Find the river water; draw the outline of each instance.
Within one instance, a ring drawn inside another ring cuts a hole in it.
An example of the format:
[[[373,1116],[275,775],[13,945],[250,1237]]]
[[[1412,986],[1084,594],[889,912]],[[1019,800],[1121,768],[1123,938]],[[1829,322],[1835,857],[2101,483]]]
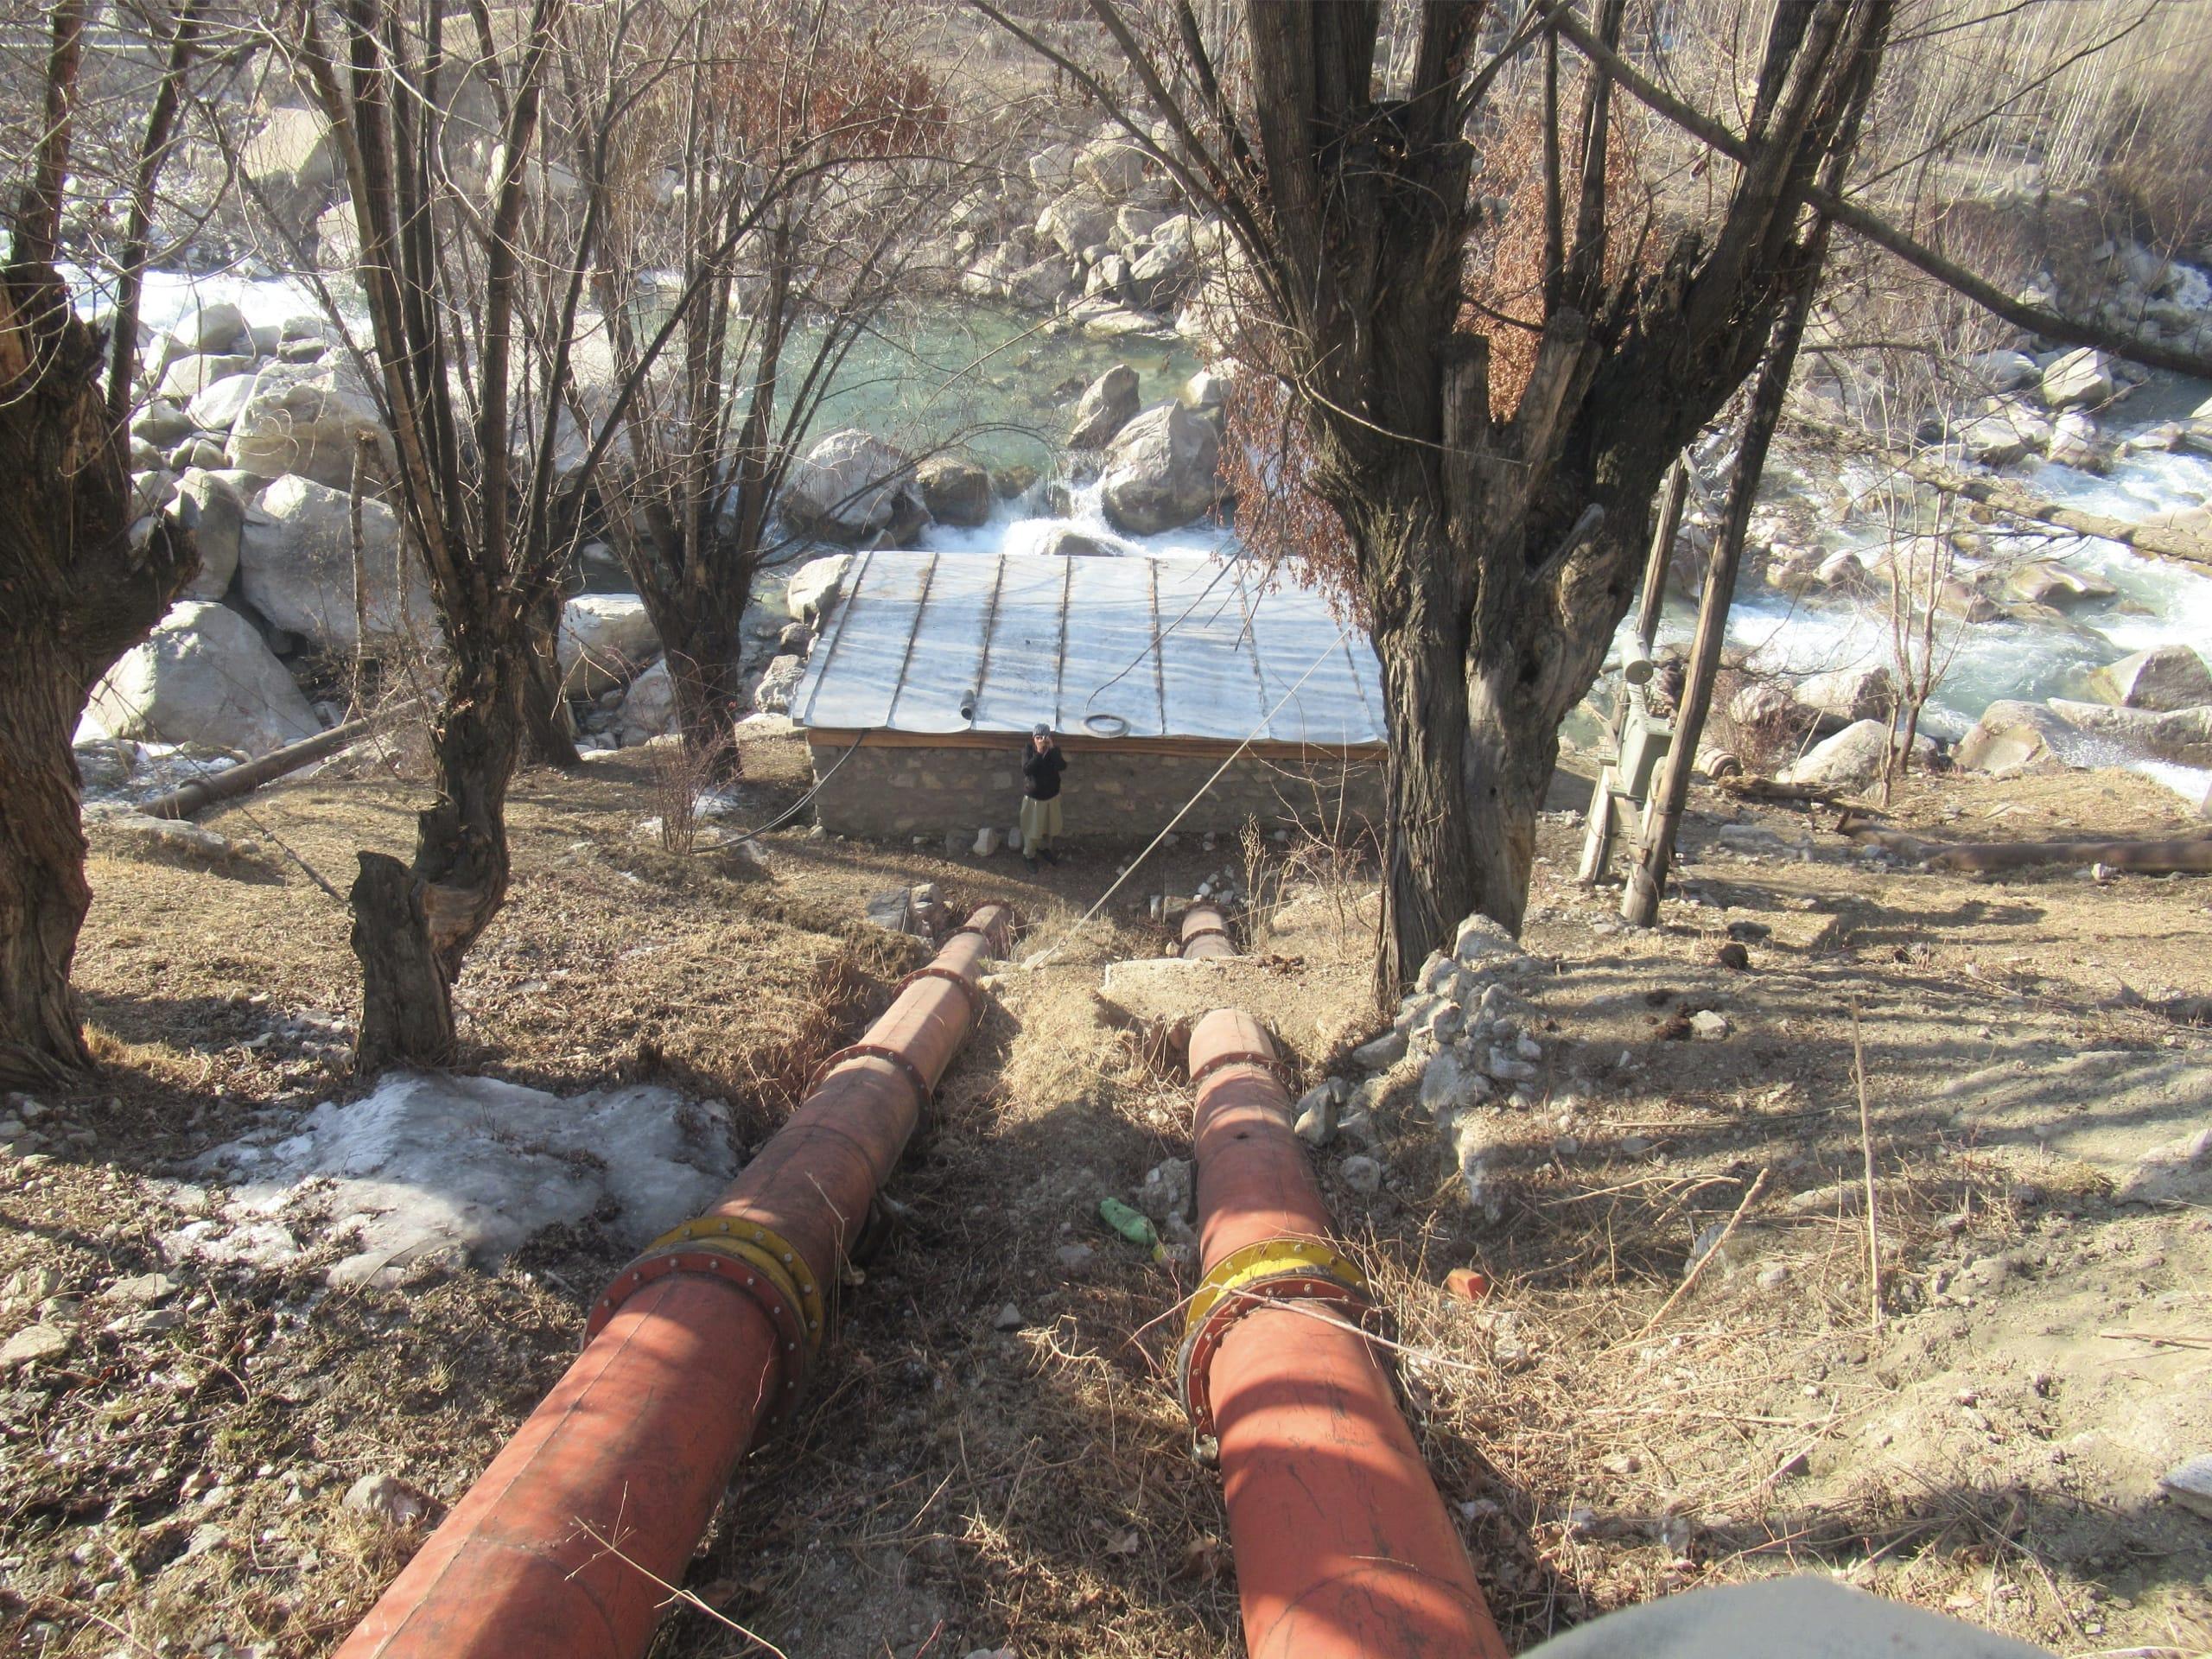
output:
[[[852,350],[813,426],[817,432],[858,425],[911,452],[954,446],[995,467],[1028,466],[1050,477],[1076,394],[1116,361],[1135,368],[1146,404],[1170,397],[1199,364],[1182,341],[1139,337],[1107,341],[1047,330],[1036,318],[990,304],[961,303],[912,307],[888,319]],[[2062,621],[1999,620],[1955,630],[1955,653],[1924,719],[1936,735],[1961,735],[1993,700],[2084,696],[2087,672],[2122,655],[2158,645],[2212,643],[2212,570],[2145,557],[2098,538],[1987,531],[1993,559],[2052,558],[2112,584],[2114,597],[2075,604]],[[1887,614],[1881,602],[1783,594],[1752,576],[1736,596],[1729,639],[1764,667],[1796,673],[1888,664]],[[976,553],[1033,551],[1052,531],[1068,524],[1128,555],[1236,550],[1231,530],[1205,523],[1144,538],[1122,536],[1105,522],[1096,483],[1068,492],[1059,513],[1046,510],[1041,488],[999,505],[988,524],[974,529],[937,526],[924,534],[923,547]],[[2153,450],[2119,456],[2103,476],[2037,461],[2013,474],[2048,499],[2126,521],[2212,502],[2212,459]],[[156,329],[171,327],[200,303],[231,300],[257,325],[317,309],[306,288],[294,281],[157,272],[148,278],[143,316]],[[2160,378],[2107,410],[2102,435],[2113,442],[2189,414],[2212,387]],[[1795,480],[1825,499],[1865,492],[1875,475],[1848,462],[1834,479]],[[1872,545],[1883,537],[1876,524],[1830,517],[1822,534],[1827,546]],[[2146,762],[2139,768],[2199,801],[2212,775]],[[1688,639],[1693,601],[1679,592],[1671,598],[1662,639]],[[1770,493],[1788,494],[1794,480],[1777,468]]]

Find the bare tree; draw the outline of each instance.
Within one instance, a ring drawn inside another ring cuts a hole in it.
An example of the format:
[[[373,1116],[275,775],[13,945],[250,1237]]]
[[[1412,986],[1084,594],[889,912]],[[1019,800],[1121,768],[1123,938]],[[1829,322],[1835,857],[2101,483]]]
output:
[[[823,0],[690,1],[632,8],[621,22],[628,54],[607,56],[607,73],[638,90],[601,101],[630,111],[621,129],[579,157],[602,232],[593,283],[600,310],[608,319],[623,398],[599,441],[617,452],[600,474],[609,533],[664,642],[686,745],[734,767],[731,722],[747,696],[739,678],[741,620],[760,566],[785,543],[772,530],[772,506],[841,364],[895,298],[918,229],[943,198],[950,118],[927,75],[906,59],[901,9]],[[670,368],[645,373],[645,356],[667,342]],[[674,276],[672,303],[658,286]],[[638,321],[659,309],[655,330]]]
[[[119,306],[111,356],[103,331],[79,316],[58,269],[89,7],[81,0],[51,4],[41,121],[22,173],[7,265],[0,270],[0,1081],[45,1081],[91,1064],[68,983],[77,939],[90,902],[73,735],[92,688],[122,653],[144,637],[199,567],[192,537],[165,514],[134,502],[125,427],[137,358],[135,315]],[[191,0],[178,12],[156,14],[151,42],[163,67],[124,185],[134,226],[118,281],[132,295],[145,257],[144,227],[162,169],[173,148],[176,108],[195,52],[199,6]]]
[[[1627,0],[1540,0],[1496,16],[1478,0],[1401,9],[1364,0],[1224,7],[1234,24],[1211,34],[1189,0],[1145,7],[1090,0],[1095,22],[1141,85],[1158,129],[1096,74],[988,0],[973,3],[1078,79],[1197,207],[1221,219],[1243,265],[1233,355],[1277,385],[1305,464],[1285,476],[1330,511],[1342,543],[1305,552],[1356,604],[1382,658],[1389,735],[1381,981],[1394,989],[1469,911],[1520,925],[1541,803],[1556,760],[1559,722],[1586,693],[1635,594],[1652,498],[1667,464],[1751,372],[1782,308],[1820,275],[1813,209],[2027,327],[2177,367],[2202,366],[2190,352],[2131,341],[2031,304],[1915,240],[1841,192],[1892,29],[1891,0],[1777,0],[1732,125],[1669,90],[1678,63],[1713,43],[1630,36]],[[1706,153],[1685,155],[1671,128],[1694,137]]]
[[[563,0],[536,0],[525,14],[469,8],[466,31],[441,1],[347,0],[334,16],[308,5],[284,19],[284,46],[312,88],[340,152],[361,250],[359,274],[372,330],[370,378],[395,442],[393,496],[404,531],[426,567],[444,644],[444,698],[431,734],[436,799],[419,815],[412,866],[365,851],[351,895],[365,997],[357,1063],[370,1071],[394,1061],[435,1063],[449,1057],[454,1036],[450,991],[467,951],[505,901],[510,871],[505,799],[523,744],[533,661],[550,652],[560,568],[556,520],[582,481],[561,454],[564,407],[594,224],[549,224],[545,103],[568,14]],[[471,131],[458,111],[463,86],[489,102],[488,131]]]

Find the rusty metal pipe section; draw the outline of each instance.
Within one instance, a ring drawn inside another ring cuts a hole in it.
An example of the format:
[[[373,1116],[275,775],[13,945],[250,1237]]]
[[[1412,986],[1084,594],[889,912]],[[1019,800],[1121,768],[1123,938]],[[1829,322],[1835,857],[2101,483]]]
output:
[[[663,1236],[623,1271],[594,1306],[583,1352],[345,1643],[337,1659],[638,1659],[755,1432],[785,1415],[829,1322],[825,1292],[915,1128],[927,1096],[978,1020],[982,964],[1004,950],[1011,912],[997,905],[980,909],[927,967],[910,977],[861,1042],[831,1057],[810,1095],[709,1211]]]
[[[1185,910],[1181,927],[1179,956],[1185,959],[1234,957],[1237,953],[1229,931],[1227,918],[1220,907],[1209,904],[1193,904]]]
[[[1485,1605],[1464,1548],[1401,1413],[1382,1357],[1367,1334],[1375,1321],[1363,1273],[1333,1242],[1330,1222],[1294,1128],[1292,1097],[1270,1038],[1248,1014],[1223,1008],[1206,1014],[1192,1030],[1189,1060],[1198,1096],[1193,1141],[1204,1275],[1189,1304],[1179,1370],[1195,1433],[1217,1445],[1248,1649],[1252,1659],[1504,1659],[1506,1649]]]

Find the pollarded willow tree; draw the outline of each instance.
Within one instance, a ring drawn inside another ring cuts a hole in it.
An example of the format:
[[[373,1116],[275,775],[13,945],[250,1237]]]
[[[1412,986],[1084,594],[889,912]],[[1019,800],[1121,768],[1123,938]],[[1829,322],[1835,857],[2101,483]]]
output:
[[[2192,367],[2185,353],[2149,351],[2026,304],[1920,246],[1841,194],[1895,22],[1892,0],[1781,0],[1745,13],[1756,57],[1703,66],[1733,124],[1698,109],[1634,64],[1662,51],[1654,9],[1618,0],[1382,3],[1381,0],[1247,0],[1198,12],[1190,0],[1090,0],[1090,14],[1128,73],[1135,101],[987,0],[973,3],[1080,81],[1228,239],[1226,348],[1262,389],[1246,439],[1269,450],[1261,471],[1322,511],[1287,516],[1309,534],[1301,553],[1367,624],[1382,665],[1389,733],[1380,981],[1392,990],[1473,911],[1518,929],[1560,724],[1592,685],[1636,589],[1654,496],[1668,464],[1745,380],[1785,308],[1820,276],[1821,213],[2052,338],[2107,345],[2166,367]],[[1698,162],[1646,162],[1639,152],[1654,130],[1691,133]]]
[[[608,533],[647,608],[665,652],[684,741],[718,769],[734,767],[732,721],[748,699],[741,678],[741,623],[762,564],[785,546],[771,510],[847,354],[899,297],[909,252],[963,168],[950,160],[951,115],[906,41],[920,9],[837,0],[647,0],[590,60],[607,89],[590,99],[626,108],[620,126],[577,159],[601,229],[592,292],[610,330],[623,396],[597,442],[614,453],[599,473]],[[660,372],[639,372],[647,354],[665,346]]]
[[[48,44],[10,222],[10,250],[0,276],[0,1084],[47,1084],[91,1065],[69,981],[77,939],[90,903],[73,734],[92,688],[124,652],[144,637],[199,568],[190,535],[153,504],[134,500],[126,432],[138,360],[134,302],[160,175],[177,142],[180,105],[198,46],[204,5],[130,10],[113,20],[152,69],[155,91],[117,156],[72,151],[79,132],[91,7],[77,0],[46,7]],[[64,207],[73,176],[123,200],[128,221],[111,276],[118,291],[114,335],[81,317],[61,273]]]

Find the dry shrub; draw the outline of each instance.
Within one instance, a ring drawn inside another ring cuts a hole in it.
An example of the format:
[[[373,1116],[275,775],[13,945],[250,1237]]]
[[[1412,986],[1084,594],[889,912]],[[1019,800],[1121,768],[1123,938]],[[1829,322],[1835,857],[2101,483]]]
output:
[[[677,736],[655,737],[645,747],[650,768],[648,794],[659,816],[658,843],[662,852],[685,857],[699,849],[700,806],[719,783],[738,771],[738,747],[734,734],[717,731],[709,741],[696,744]]]
[[[1781,677],[1740,666],[1724,666],[1717,671],[1702,747],[1732,753],[1750,773],[1770,776],[1797,758],[1813,720],[1790,698],[1752,720],[1738,719],[1734,703],[1738,693],[1764,687],[1789,694],[1789,683]]]

